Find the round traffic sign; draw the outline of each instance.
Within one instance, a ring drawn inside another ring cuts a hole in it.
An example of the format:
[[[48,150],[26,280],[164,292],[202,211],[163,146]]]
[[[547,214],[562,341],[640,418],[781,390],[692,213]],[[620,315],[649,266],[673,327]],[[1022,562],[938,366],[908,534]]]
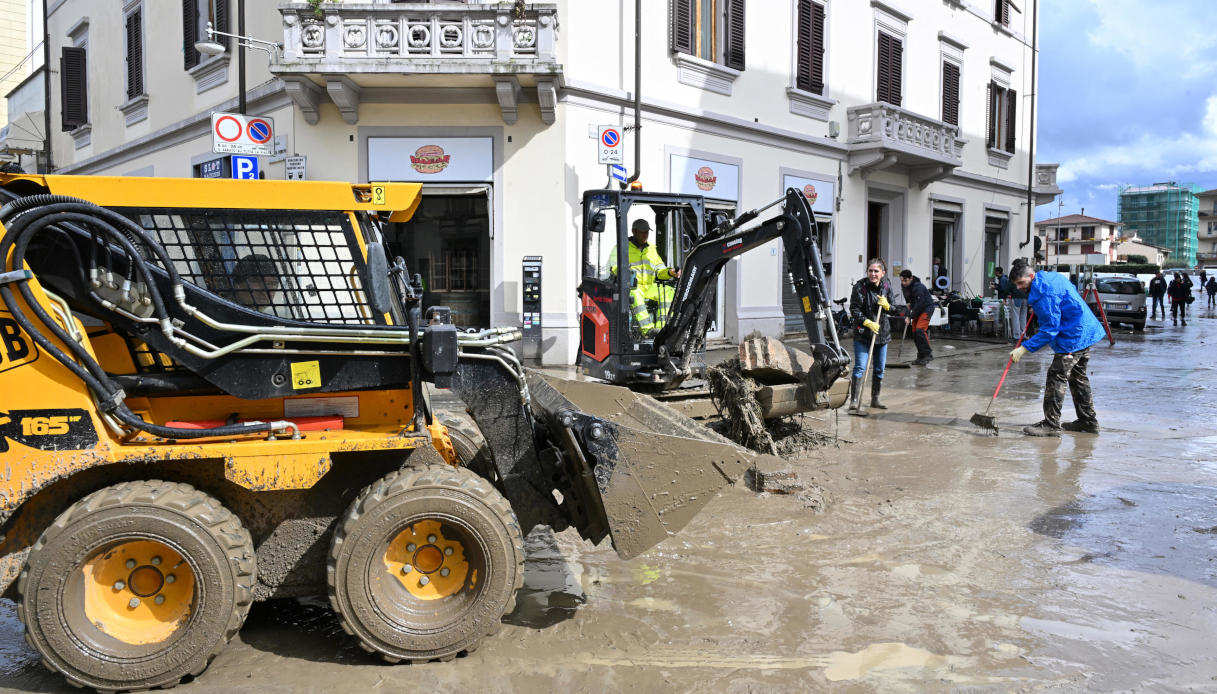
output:
[[[607,147],[613,148],[617,146],[620,140],[620,135],[616,130],[610,129],[605,129],[601,136],[602,143]]]
[[[242,125],[240,121],[231,115],[224,115],[216,120],[214,127],[216,135],[221,139],[227,142],[233,142],[242,136]]]
[[[249,139],[258,144],[264,144],[270,140],[272,131],[270,124],[266,120],[259,118],[255,118],[248,121],[246,128]]]

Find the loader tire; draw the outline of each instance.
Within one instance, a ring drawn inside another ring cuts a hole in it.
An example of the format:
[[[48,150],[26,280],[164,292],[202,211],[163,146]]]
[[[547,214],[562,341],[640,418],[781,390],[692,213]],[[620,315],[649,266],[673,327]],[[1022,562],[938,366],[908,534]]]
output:
[[[240,629],[250,608],[255,571],[254,546],[242,522],[215,499],[186,484],[158,481],[136,481],[106,487],[73,504],[52,523],[33,546],[18,580],[18,614],[25,626],[26,639],[50,669],[64,675],[71,684],[109,691],[174,686],[186,675],[198,675]]]
[[[337,526],[333,537],[327,569],[330,600],[346,632],[355,636],[365,650],[378,654],[388,662],[446,660],[474,649],[483,638],[499,631],[501,617],[514,608],[515,594],[522,584],[524,555],[522,532],[508,502],[491,484],[467,469],[425,464],[393,472],[364,489]]]
[[[459,465],[468,469],[493,482],[497,480],[497,474],[489,448],[480,430],[468,415],[447,410],[436,412],[436,418],[446,427],[456,453]]]

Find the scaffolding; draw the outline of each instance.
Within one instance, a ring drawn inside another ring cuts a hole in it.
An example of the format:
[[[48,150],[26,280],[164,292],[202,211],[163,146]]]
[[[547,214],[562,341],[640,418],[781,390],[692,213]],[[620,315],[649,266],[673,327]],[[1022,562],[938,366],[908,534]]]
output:
[[[1146,243],[1170,249],[1169,261],[1180,261],[1193,268],[1197,261],[1199,214],[1198,188],[1192,184],[1181,184],[1173,181],[1144,186],[1121,186],[1118,201],[1118,219],[1126,236],[1135,232]]]

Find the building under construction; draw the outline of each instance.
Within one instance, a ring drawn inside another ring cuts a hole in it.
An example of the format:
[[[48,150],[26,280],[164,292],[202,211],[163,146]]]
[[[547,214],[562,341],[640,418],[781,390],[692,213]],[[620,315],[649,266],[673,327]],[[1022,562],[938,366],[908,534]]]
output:
[[[1135,234],[1148,243],[1170,249],[1170,259],[1184,262],[1187,267],[1195,266],[1197,259],[1197,235],[1199,227],[1199,202],[1195,185],[1164,182],[1146,186],[1126,186],[1121,188],[1118,204],[1118,217],[1126,235]]]

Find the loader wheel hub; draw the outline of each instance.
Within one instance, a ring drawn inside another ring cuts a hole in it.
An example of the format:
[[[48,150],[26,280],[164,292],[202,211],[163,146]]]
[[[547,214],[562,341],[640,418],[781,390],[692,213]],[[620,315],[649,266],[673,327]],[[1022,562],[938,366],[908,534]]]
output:
[[[467,550],[459,532],[437,520],[426,519],[415,522],[407,526],[390,541],[384,552],[383,561],[386,570],[412,597],[423,600],[435,600],[458,594],[467,587],[472,589],[478,580],[477,571],[471,571],[466,555]]]
[[[177,551],[160,542],[140,539],[126,541],[104,548],[93,554],[82,566],[85,615],[90,623],[109,636],[128,644],[143,645],[163,642],[175,634],[187,621],[195,601],[195,575],[190,566]]]

